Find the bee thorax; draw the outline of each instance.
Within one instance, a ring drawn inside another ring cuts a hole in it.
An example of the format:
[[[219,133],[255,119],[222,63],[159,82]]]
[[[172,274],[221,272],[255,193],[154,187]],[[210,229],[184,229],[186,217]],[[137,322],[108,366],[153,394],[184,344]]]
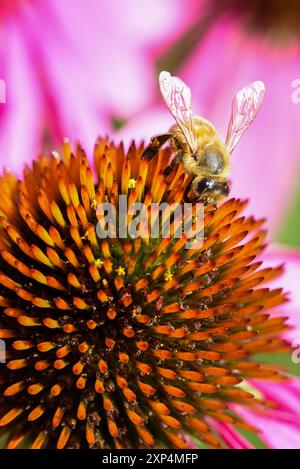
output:
[[[224,157],[222,153],[217,147],[213,146],[209,146],[204,149],[202,157],[202,165],[207,168],[208,171],[212,174],[220,174],[224,166]]]

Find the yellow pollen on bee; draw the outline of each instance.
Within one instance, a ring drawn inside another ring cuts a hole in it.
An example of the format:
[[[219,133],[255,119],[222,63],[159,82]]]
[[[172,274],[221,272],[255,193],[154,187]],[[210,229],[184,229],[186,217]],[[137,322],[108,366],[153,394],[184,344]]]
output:
[[[174,276],[172,272],[169,270],[166,272],[165,271],[164,277],[165,281],[170,281],[173,277]]]
[[[125,275],[125,271],[124,267],[120,266],[116,269],[116,274],[117,272],[118,276],[123,276]]]
[[[130,178],[128,181],[128,189],[134,189],[136,186],[136,180],[134,178]]]
[[[97,260],[96,258],[95,265],[95,266],[99,268],[103,266],[104,262],[102,259],[98,258]]]

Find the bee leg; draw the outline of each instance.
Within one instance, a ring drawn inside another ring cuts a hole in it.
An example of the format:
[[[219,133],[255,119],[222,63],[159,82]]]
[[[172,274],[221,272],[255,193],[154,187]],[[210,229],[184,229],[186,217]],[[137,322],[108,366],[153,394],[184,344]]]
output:
[[[171,133],[166,133],[168,134],[164,134],[152,137],[149,144],[144,151],[141,157],[141,159],[146,159],[150,161],[156,156],[160,148],[173,136]]]
[[[191,180],[187,185],[185,189],[183,197],[185,201],[185,199],[186,199],[191,189],[193,184],[193,180]]]
[[[182,150],[179,150],[175,155],[171,162],[170,163],[165,169],[163,173],[163,174],[165,177],[169,175],[172,171],[180,162],[183,154]]]

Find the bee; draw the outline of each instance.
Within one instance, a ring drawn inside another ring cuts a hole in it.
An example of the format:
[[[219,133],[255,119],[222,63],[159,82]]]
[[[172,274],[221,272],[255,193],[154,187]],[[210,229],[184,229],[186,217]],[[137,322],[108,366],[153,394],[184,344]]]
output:
[[[162,71],[159,77],[160,90],[165,101],[176,122],[166,133],[152,137],[149,144],[142,154],[142,159],[150,160],[157,155],[158,151],[167,141],[171,141],[171,148],[174,153],[173,158],[164,171],[164,176],[168,176],[177,165],[181,162],[186,173],[193,176],[185,191],[185,196],[192,190],[198,201],[215,204],[229,194],[229,183],[228,178],[230,166],[230,156],[242,136],[255,118],[261,106],[265,92],[264,82],[258,81],[253,82],[238,91],[232,102],[232,109],[225,142],[210,122],[201,117],[193,116],[191,102],[191,90],[180,78],[171,76],[170,72]]]

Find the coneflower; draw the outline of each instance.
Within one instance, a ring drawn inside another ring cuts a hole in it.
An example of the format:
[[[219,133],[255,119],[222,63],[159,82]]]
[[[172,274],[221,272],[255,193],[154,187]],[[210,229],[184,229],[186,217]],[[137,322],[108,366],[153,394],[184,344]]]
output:
[[[9,434],[8,448],[26,447],[37,448],[138,448],[159,447],[186,448],[188,436],[192,436],[213,447],[224,446],[214,422],[223,422],[251,430],[250,426],[230,409],[230,403],[238,403],[260,411],[270,404],[247,391],[242,381],[250,379],[282,379],[276,367],[257,362],[253,355],[259,352],[277,352],[287,349],[281,337],[286,318],[269,316],[269,309],[284,302],[285,296],[280,289],[272,290],[262,285],[281,273],[281,268],[262,268],[256,258],[264,248],[265,232],[261,221],[241,216],[245,201],[230,199],[218,207],[206,206],[204,212],[204,240],[200,248],[186,249],[186,236],[152,239],[111,238],[101,239],[97,236],[97,205],[110,201],[116,208],[119,194],[128,195],[129,203],[143,202],[148,208],[152,202],[183,203],[187,177],[180,166],[165,180],[162,174],[170,156],[169,149],[163,150],[149,163],[140,159],[143,149],[133,143],[127,152],[119,145],[100,139],[95,146],[95,162],[92,168],[82,148],[78,146],[74,154],[66,141],[61,155],[42,156],[25,170],[21,181],[8,172],[1,178],[0,221],[1,272],[0,277],[0,337],[6,344],[6,363],[0,364],[0,424],[3,432]]]

